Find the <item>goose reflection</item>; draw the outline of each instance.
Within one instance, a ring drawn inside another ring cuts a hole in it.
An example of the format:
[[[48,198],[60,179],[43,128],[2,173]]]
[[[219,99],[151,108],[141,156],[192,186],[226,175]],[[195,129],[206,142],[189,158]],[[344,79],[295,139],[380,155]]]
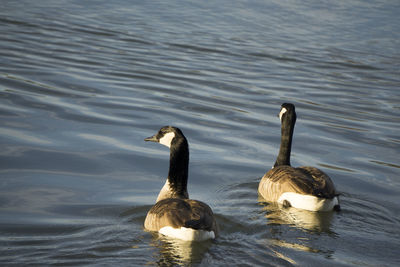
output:
[[[282,205],[275,203],[266,203],[260,202],[263,207],[262,210],[267,213],[265,216],[268,220],[267,224],[282,224],[291,225],[301,229],[303,229],[314,232],[325,232],[330,233],[332,232],[330,228],[333,216],[333,212],[314,212],[306,210],[298,209],[291,207],[283,207]]]
[[[290,235],[286,235],[287,232],[281,227],[273,227],[273,225],[286,225],[318,236],[322,233],[327,233],[329,236],[336,235],[331,229],[331,224],[334,212],[316,212],[290,207],[283,207],[283,205],[275,203],[266,203],[259,199],[263,211],[267,220],[267,224],[271,226],[270,233],[272,234],[272,238],[268,239],[268,245],[275,254],[275,256],[285,260],[295,265],[299,264],[285,252],[281,248],[319,254],[329,257],[333,256],[334,250],[328,249],[326,250],[322,249],[310,239],[308,233],[304,238],[299,231],[294,237]]]
[[[161,266],[191,265],[192,264],[201,263],[203,258],[205,254],[213,243],[213,241],[209,240],[200,242],[196,242],[186,241],[174,238],[169,237],[156,233],[152,233],[152,239],[150,243],[151,246],[156,247],[159,251],[159,255],[156,256],[156,260],[155,264]]]

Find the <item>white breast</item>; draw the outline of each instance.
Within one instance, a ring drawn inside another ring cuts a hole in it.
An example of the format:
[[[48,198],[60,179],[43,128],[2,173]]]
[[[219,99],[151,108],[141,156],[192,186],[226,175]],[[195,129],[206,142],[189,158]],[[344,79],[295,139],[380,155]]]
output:
[[[163,187],[160,191],[156,201],[157,202],[164,199],[173,197],[172,196],[172,191],[169,182],[168,178],[166,181],[166,182]]]

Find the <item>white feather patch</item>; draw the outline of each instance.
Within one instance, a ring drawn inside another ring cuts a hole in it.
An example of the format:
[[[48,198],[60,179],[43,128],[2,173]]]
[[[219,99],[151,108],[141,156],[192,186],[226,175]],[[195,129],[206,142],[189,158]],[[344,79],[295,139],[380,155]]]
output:
[[[164,199],[173,197],[172,196],[172,192],[170,184],[168,179],[167,178],[166,182],[163,187],[160,191],[156,201],[157,202]]]
[[[215,238],[215,234],[214,231],[197,230],[190,228],[183,227],[179,228],[174,228],[170,226],[167,226],[160,229],[159,232],[160,233],[166,236],[167,236],[180,239],[186,241],[202,241]]]
[[[277,202],[281,204],[283,204],[284,200],[288,200],[292,207],[311,211],[329,211],[333,210],[334,206],[339,205],[337,197],[335,197],[332,199],[319,198],[311,195],[304,195],[296,193],[290,192],[284,192],[279,198]]]
[[[286,108],[282,108],[279,114],[279,117],[281,121],[282,119],[283,114],[287,112],[287,109]]]
[[[166,134],[159,140],[159,143],[164,145],[170,148],[171,144],[172,141],[175,136],[175,133],[174,132],[170,132]]]

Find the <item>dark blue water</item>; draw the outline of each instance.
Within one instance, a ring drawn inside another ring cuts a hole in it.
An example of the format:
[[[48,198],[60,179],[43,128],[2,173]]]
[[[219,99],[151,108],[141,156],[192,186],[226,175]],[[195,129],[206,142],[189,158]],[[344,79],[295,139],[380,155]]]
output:
[[[190,265],[215,266],[226,265],[251,266],[399,266],[400,226],[400,128],[400,4],[396,1],[331,2],[327,1],[216,1],[212,2],[186,1],[2,1],[0,12],[0,263],[5,266],[36,265]],[[213,242],[186,244],[143,231],[144,218],[165,181],[169,156],[165,147],[142,141],[166,124],[180,127],[189,141],[191,155],[188,193],[193,198],[207,202],[216,214],[222,234]],[[291,209],[283,209],[258,199],[257,188],[259,180],[273,164],[279,148],[280,124],[277,115],[282,102],[294,102],[298,115],[292,152],[292,165],[315,165],[330,175],[341,194],[342,212],[321,214]]]

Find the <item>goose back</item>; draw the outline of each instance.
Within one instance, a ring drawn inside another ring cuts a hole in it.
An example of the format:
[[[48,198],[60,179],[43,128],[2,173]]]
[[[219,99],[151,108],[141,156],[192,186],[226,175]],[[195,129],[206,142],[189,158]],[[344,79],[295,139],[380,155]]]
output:
[[[152,231],[158,231],[164,227],[182,228],[180,227],[190,228],[196,230],[212,231],[216,234],[217,230],[216,223],[211,208],[206,204],[197,200],[188,199],[168,198],[169,199],[164,199],[156,203],[149,211],[145,220],[145,228]]]
[[[296,168],[286,165],[282,165],[272,169],[265,174],[259,184],[259,193],[268,201],[274,202],[278,200],[283,193],[291,192],[303,195],[310,195],[322,198],[330,199],[338,195],[337,194],[334,185],[330,178],[323,172],[317,168],[305,166]]]

